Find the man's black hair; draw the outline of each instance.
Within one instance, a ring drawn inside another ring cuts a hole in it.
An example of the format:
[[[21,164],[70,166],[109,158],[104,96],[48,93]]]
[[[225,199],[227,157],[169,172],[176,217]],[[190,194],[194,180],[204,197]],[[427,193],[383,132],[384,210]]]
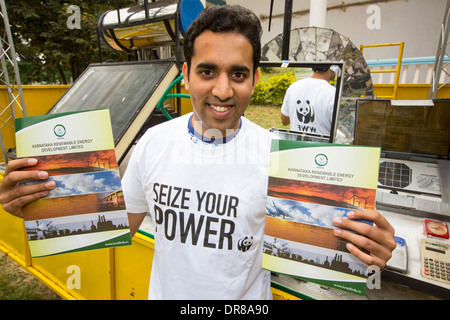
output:
[[[197,37],[206,30],[218,33],[237,33],[241,34],[247,38],[253,47],[253,60],[254,62],[253,73],[255,73],[259,65],[261,50],[261,42],[262,30],[260,21],[254,13],[248,9],[238,5],[226,6],[215,6],[204,9],[194,22],[190,26],[186,32],[184,38],[184,54],[188,67],[190,71],[191,59],[193,54],[194,42]]]
[[[311,69],[315,72],[320,72],[318,73],[327,72],[325,71],[329,70],[330,67],[328,66],[323,66],[321,67],[314,67]]]

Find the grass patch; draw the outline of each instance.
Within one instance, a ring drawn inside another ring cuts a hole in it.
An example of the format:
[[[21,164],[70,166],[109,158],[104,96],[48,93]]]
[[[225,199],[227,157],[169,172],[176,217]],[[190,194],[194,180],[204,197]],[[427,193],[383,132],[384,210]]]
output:
[[[266,106],[250,105],[247,109],[245,113],[245,117],[262,127],[266,129],[275,128],[289,129],[289,124],[288,126],[284,126],[281,121],[280,115],[281,111],[281,106]]]
[[[7,256],[0,254],[0,300],[61,300],[61,298],[44,284],[35,278]]]

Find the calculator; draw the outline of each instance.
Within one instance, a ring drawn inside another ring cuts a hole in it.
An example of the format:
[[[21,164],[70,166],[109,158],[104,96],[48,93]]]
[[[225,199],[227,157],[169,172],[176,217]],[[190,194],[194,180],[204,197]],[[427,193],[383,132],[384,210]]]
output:
[[[421,245],[420,249],[421,255],[421,273],[423,277],[448,284],[450,285],[450,248],[448,244],[443,243],[428,239],[421,239]]]

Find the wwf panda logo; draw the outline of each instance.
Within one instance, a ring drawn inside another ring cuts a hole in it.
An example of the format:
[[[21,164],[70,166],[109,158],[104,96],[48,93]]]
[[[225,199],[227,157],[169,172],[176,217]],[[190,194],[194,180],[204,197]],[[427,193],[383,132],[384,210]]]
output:
[[[312,122],[314,122],[315,116],[315,114],[313,106],[311,105],[309,100],[305,100],[307,101],[303,105],[301,100],[297,100],[297,106],[298,104],[297,113],[297,117],[300,122],[306,124]]]
[[[253,236],[245,236],[245,237],[240,239],[238,242],[238,250],[244,252],[248,251],[253,244]]]

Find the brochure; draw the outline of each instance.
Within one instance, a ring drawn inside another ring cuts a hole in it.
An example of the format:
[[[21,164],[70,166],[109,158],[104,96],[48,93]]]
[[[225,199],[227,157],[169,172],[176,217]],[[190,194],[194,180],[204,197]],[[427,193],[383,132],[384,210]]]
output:
[[[334,236],[332,220],[336,217],[346,218],[347,213],[356,209],[374,210],[381,148],[285,140],[273,140],[271,150],[264,243],[262,267],[268,270],[364,296],[368,275],[368,266],[348,252],[345,245],[346,241]]]
[[[129,226],[115,152],[109,109],[85,111],[42,115],[15,119],[17,158],[32,157],[38,159],[38,165],[23,170],[43,170],[49,173],[49,180],[56,181],[56,186],[47,196],[25,206],[23,210],[27,235],[32,258],[72,252],[127,245],[131,245]],[[40,183],[43,181],[28,181],[24,184]]]

